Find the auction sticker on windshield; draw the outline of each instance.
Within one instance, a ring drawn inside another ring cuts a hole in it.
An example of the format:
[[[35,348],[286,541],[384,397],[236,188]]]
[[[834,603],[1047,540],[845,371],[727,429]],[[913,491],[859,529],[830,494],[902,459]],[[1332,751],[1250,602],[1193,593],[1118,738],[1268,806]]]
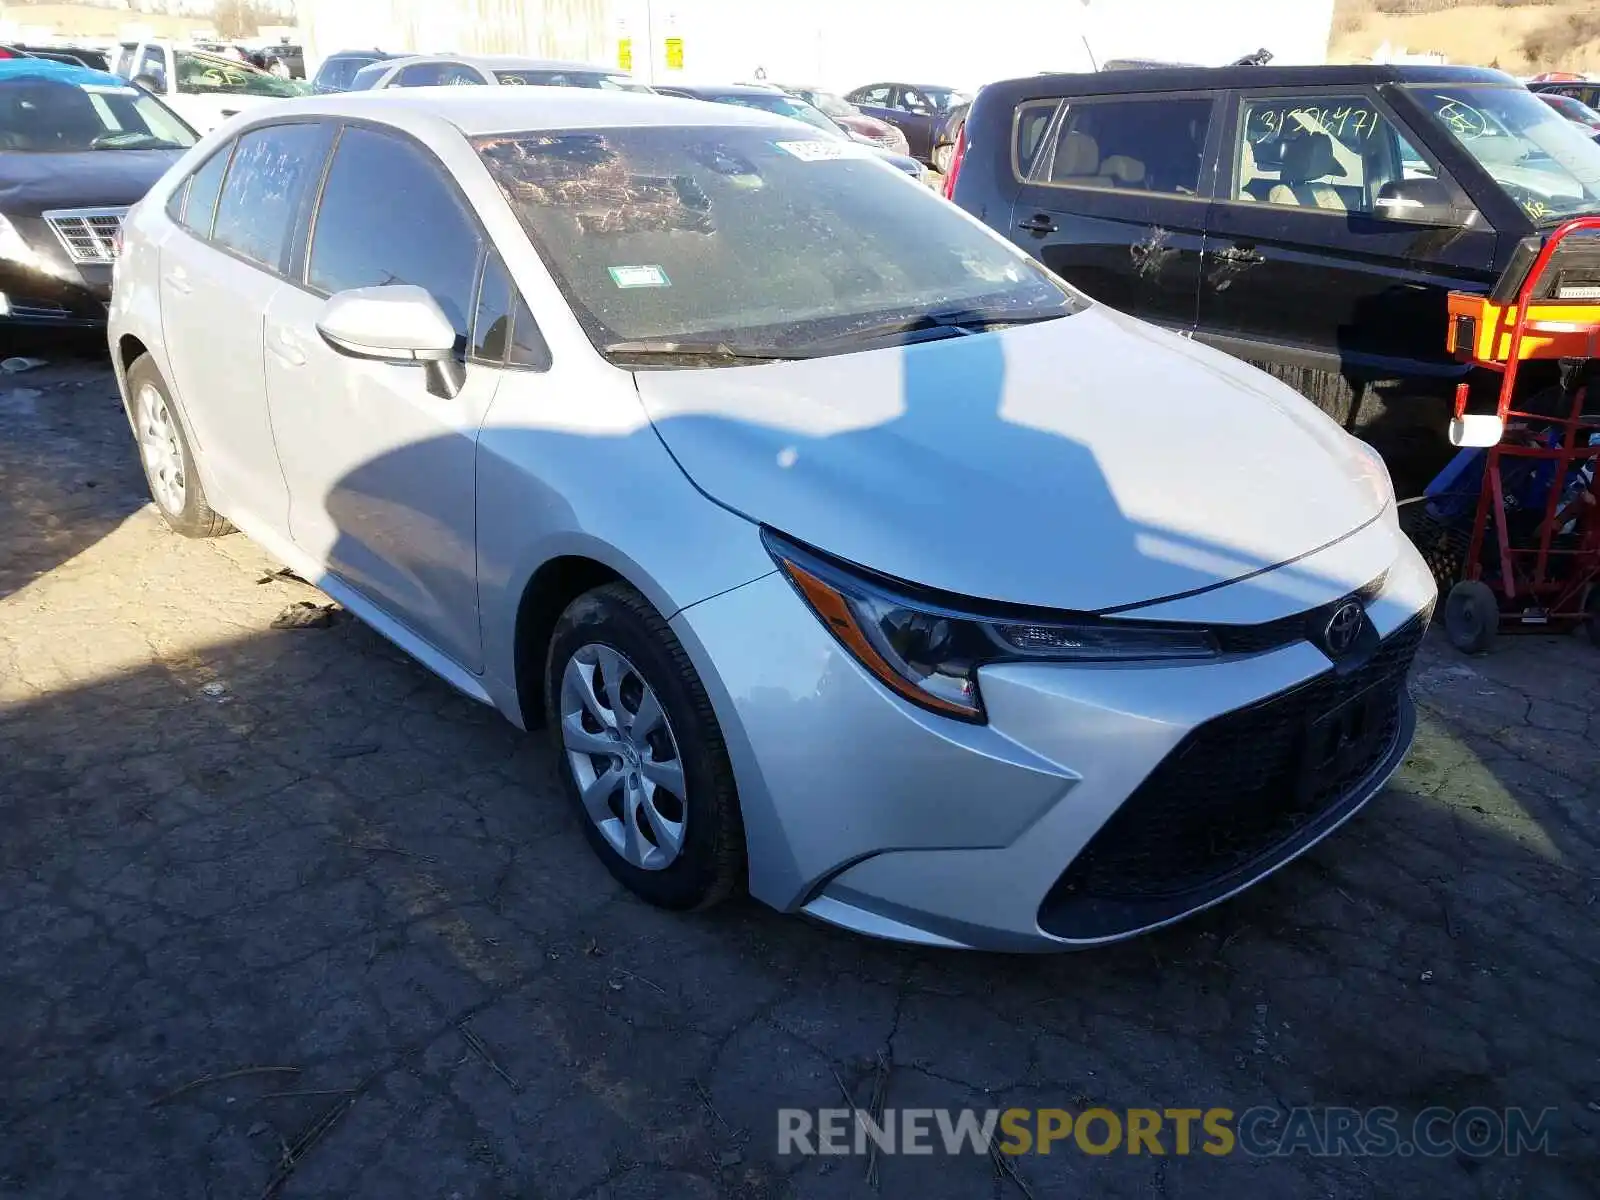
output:
[[[843,141],[801,140],[799,141],[782,141],[775,143],[778,148],[805,162],[828,161],[849,158],[862,157],[853,143]]]
[[[662,267],[655,265],[627,265],[609,267],[609,273],[615,285],[620,288],[658,288],[671,286],[670,281]]]

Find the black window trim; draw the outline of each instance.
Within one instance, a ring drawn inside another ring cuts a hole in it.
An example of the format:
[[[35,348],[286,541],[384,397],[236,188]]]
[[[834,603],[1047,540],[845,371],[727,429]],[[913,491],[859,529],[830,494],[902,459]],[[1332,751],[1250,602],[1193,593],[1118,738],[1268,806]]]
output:
[[[504,253],[495,242],[470,199],[447,166],[430,147],[409,132],[385,123],[358,118],[334,118],[335,130],[302,227],[304,235],[296,234],[297,252],[284,281],[311,295],[324,299],[330,295],[309,282],[309,262],[314,246],[324,194],[338,148],[347,129],[358,128],[404,142],[414,147],[431,163],[454,195],[480,239],[480,249],[472,293],[473,311],[469,319],[467,355],[470,359],[477,303],[488,254],[498,255],[506,270],[512,293],[512,328],[508,330],[506,360],[500,369],[519,370],[549,370],[508,362],[514,341],[517,302],[532,310],[510,270]],[[482,360],[472,359],[481,365],[493,366]]]
[[[1229,95],[1224,127],[1225,139],[1216,161],[1215,203],[1256,208],[1265,203],[1273,212],[1296,213],[1347,220],[1352,216],[1377,220],[1375,213],[1273,205],[1267,202],[1238,200],[1232,196],[1240,144],[1236,137],[1246,104],[1252,101],[1324,96],[1331,94],[1362,95],[1368,99],[1378,114],[1390,122],[1396,133],[1412,145],[1435,170],[1437,178],[1449,189],[1462,217],[1458,225],[1431,228],[1471,229],[1483,220],[1480,208],[1420,132],[1389,103],[1378,84],[1358,83],[1350,85],[1302,85],[1279,87],[1233,89]],[[1422,231],[1430,226],[1396,221],[1397,230]]]
[[[482,310],[483,289],[489,278],[491,265],[497,260],[509,286],[510,295],[516,295],[516,288],[502,257],[492,243],[485,238],[483,247],[480,251],[472,295],[472,315],[469,322],[466,357],[468,361],[494,368],[504,368],[511,345],[511,332],[514,321],[515,303],[508,303],[507,324],[504,346],[498,362],[476,354],[476,348],[480,341],[478,323]]]
[[[1018,172],[1016,128],[1014,123],[1012,138],[1012,164],[1017,183],[1025,187],[1038,187],[1084,194],[1136,196],[1142,199],[1207,204],[1212,204],[1220,177],[1220,154],[1217,132],[1228,117],[1227,93],[1219,89],[1196,88],[1170,91],[1132,92],[1112,92],[1044,97],[1024,102],[1016,107],[1048,103],[1059,105],[1046,132],[1035,167],[1035,173],[1047,150],[1052,158],[1065,115],[1073,105],[1085,106],[1113,102],[1154,102],[1180,100],[1208,100],[1212,106],[1210,123],[1202,148],[1196,191],[1193,195],[1132,189],[1116,191],[1038,178],[1025,178]]]

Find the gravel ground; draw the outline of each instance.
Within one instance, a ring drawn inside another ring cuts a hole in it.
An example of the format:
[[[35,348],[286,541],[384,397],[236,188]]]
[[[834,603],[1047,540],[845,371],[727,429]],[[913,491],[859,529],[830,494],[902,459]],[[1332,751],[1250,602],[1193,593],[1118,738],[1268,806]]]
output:
[[[1021,1156],[1003,1177],[985,1156],[884,1158],[877,1193],[889,1197],[1235,1196],[1573,1197],[1599,1194],[1600,1075],[1596,748],[1600,653],[1579,637],[1511,639],[1492,657],[1466,661],[1432,634],[1414,680],[1424,719],[1414,753],[1390,790],[1315,852],[1249,894],[1182,926],[1101,952],[1038,959],[937,953],[868,942],[740,902],[699,918],[659,914],[622,893],[591,855],[555,786],[546,746],[458,696],[338,611],[298,628],[273,628],[286,609],[325,602],[239,537],[196,543],[169,534],[148,505],[108,368],[91,354],[57,350],[49,367],[0,379],[0,1080],[0,1197],[156,1197],[839,1197],[872,1196],[863,1159],[779,1157],[776,1109],[866,1102],[883,1069],[890,1107],[1395,1106],[1405,1118],[1431,1105],[1550,1108],[1553,1155],[1408,1157]]]

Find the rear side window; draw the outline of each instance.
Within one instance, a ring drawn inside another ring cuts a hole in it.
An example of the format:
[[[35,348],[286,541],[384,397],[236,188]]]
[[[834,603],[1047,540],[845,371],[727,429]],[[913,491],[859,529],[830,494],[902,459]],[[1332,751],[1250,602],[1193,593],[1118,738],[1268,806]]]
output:
[[[480,85],[486,82],[475,69],[460,64],[448,63],[425,63],[404,68],[393,83],[400,87],[414,87],[460,85]]]
[[[1048,151],[1032,156],[1030,179],[1045,184],[1190,196],[1198,195],[1204,151],[1215,104],[1211,98],[1162,98],[1072,100],[1066,103]]]
[[[328,129],[321,124],[299,123],[259,128],[241,135],[218,202],[212,241],[274,271],[281,270],[309,188],[314,187],[325,163]]]
[[[187,195],[178,221],[202,240],[210,238],[218,200],[233,147],[231,143],[211,156],[202,167],[191,176],[187,185]]]
[[[475,284],[481,241],[477,226],[432,156],[407,141],[363,128],[347,128],[338,144],[320,202],[308,265],[308,283],[327,295],[353,288],[408,283],[426,288],[453,323],[464,347],[476,305]]]
[[[1014,124],[1014,164],[1018,178],[1025,180],[1032,177],[1052,121],[1061,106],[1059,101],[1050,100],[1025,103],[1017,109]]]

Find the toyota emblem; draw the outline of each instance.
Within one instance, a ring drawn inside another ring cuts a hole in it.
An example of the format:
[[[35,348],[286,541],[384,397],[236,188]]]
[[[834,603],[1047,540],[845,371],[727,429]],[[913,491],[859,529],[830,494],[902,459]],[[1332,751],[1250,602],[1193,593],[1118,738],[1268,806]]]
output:
[[[1356,599],[1347,599],[1336,608],[1325,627],[1323,638],[1325,648],[1332,658],[1341,658],[1353,648],[1362,629],[1365,611]]]

